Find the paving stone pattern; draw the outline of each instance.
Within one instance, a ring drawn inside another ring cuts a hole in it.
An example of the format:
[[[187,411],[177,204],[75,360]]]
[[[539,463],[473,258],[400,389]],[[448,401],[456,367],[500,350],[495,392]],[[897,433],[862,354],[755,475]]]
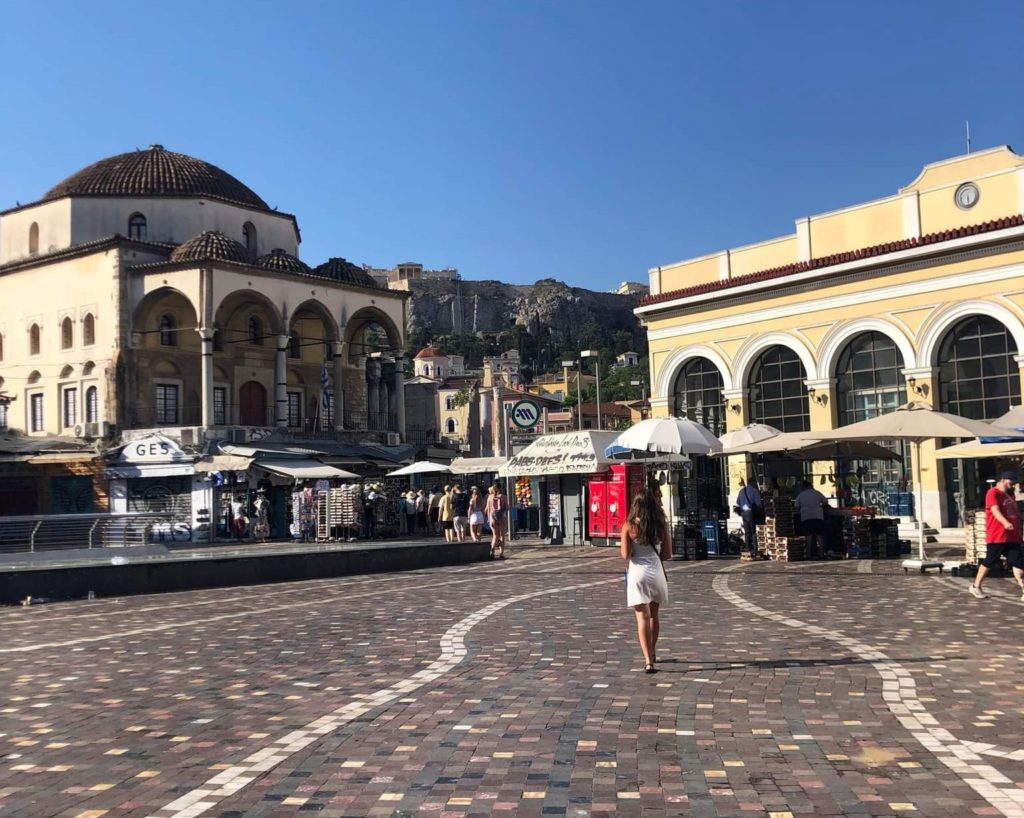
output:
[[[1024,815],[1024,664],[1019,647],[1021,609],[1008,580],[992,580],[988,600],[969,598],[964,580],[903,573],[891,562],[777,563],[667,563],[672,601],[664,611],[658,674],[644,675],[632,613],[626,608],[621,562],[610,549],[577,554],[540,548],[518,551],[505,562],[403,573],[0,610],[0,816],[102,818],[277,818],[281,816],[680,816],[715,817]]]

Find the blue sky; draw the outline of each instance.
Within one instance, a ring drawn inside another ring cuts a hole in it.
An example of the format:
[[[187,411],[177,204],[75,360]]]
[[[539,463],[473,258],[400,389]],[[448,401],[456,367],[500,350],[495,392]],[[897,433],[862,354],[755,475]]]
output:
[[[302,257],[313,264],[335,255],[384,267],[406,260],[459,268],[465,277],[525,283],[549,277],[604,290],[625,279],[645,280],[648,267],[790,232],[796,218],[893,193],[915,177],[923,164],[964,152],[964,120],[970,118],[974,149],[1007,143],[1024,152],[1024,16],[1020,2],[674,2],[455,2],[447,0],[340,2],[187,2],[133,3],[7,3],[0,19],[2,124],[0,128],[0,208],[35,200],[59,180],[99,158],[155,143],[211,161],[238,177],[278,209],[296,214],[303,232]]]

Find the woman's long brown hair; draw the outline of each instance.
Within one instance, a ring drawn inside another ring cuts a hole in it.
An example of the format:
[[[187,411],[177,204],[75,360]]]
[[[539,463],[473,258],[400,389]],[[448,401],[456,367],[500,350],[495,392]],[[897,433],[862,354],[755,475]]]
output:
[[[662,540],[666,519],[665,514],[658,504],[654,494],[648,490],[641,490],[635,494],[631,504],[628,516],[628,522],[633,524],[637,530],[636,542],[654,546]]]

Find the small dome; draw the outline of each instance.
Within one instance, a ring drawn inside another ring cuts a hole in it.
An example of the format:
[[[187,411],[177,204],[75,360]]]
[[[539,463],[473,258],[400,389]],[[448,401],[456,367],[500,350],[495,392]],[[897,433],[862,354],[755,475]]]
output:
[[[251,264],[251,256],[244,246],[228,237],[219,231],[207,231],[180,245],[171,253],[170,262],[203,261],[208,260],[225,261],[242,264]]]
[[[432,358],[438,358],[447,357],[441,349],[435,346],[429,346],[419,351],[415,356],[415,359]]]
[[[193,157],[169,151],[158,145],[152,145],[146,150],[140,150],[103,159],[77,172],[54,187],[44,195],[43,202],[74,195],[97,196],[190,196],[214,198],[263,210],[271,210],[266,202],[239,180],[214,165]]]
[[[331,258],[326,262],[316,267],[313,272],[316,275],[333,280],[354,285],[379,289],[375,280],[363,269],[343,258]]]
[[[296,257],[279,248],[275,248],[268,254],[261,257],[257,260],[256,266],[262,269],[278,272],[309,275],[312,271],[309,266]]]

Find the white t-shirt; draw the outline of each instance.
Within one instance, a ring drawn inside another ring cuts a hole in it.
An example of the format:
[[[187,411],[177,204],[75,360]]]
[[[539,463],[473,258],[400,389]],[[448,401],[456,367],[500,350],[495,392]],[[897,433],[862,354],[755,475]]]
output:
[[[811,488],[805,488],[795,499],[795,504],[800,514],[801,521],[810,520],[823,520],[825,515],[823,506],[828,501],[823,494],[815,489]]]

